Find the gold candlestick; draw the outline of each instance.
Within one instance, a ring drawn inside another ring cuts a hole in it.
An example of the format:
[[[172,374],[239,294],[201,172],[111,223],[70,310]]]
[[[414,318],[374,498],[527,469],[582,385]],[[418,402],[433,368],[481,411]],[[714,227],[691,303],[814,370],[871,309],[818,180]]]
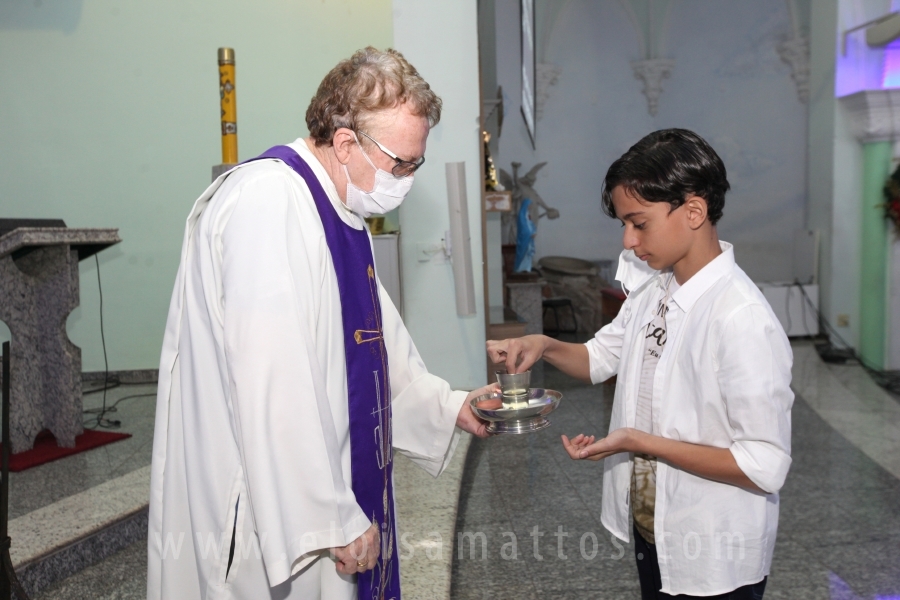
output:
[[[228,165],[238,163],[237,140],[236,105],[235,78],[235,53],[233,48],[218,48],[218,58],[220,85],[221,122],[222,134],[222,163]]]

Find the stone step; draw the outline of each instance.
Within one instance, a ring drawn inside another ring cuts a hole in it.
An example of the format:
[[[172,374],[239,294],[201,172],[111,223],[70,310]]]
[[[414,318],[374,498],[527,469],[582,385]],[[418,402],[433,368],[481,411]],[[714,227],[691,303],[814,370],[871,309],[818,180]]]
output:
[[[9,526],[12,562],[23,588],[31,596],[59,581],[105,558],[140,539],[146,539],[147,527],[150,469],[149,465],[11,520]]]

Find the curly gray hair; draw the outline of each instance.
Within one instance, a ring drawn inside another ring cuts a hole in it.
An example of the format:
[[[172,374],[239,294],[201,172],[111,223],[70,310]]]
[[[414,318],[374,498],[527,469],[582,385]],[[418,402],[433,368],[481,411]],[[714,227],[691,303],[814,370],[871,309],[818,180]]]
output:
[[[379,112],[408,102],[416,115],[427,117],[430,127],[434,126],[440,121],[442,101],[401,53],[392,49],[381,51],[370,46],[356,52],[351,58],[341,61],[323,79],[306,112],[306,120],[310,134],[317,146],[331,145],[335,131],[342,126],[355,131],[366,128],[372,118]]]

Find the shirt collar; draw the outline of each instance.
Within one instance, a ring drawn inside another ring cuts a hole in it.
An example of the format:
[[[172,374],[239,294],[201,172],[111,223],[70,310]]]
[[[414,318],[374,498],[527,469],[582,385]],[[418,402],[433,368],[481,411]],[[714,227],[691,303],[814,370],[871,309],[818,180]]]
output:
[[[686,282],[672,295],[672,299],[682,311],[687,312],[691,309],[698,299],[720,279],[733,271],[735,264],[733,245],[724,241],[720,241],[721,254],[711,261],[701,269]]]

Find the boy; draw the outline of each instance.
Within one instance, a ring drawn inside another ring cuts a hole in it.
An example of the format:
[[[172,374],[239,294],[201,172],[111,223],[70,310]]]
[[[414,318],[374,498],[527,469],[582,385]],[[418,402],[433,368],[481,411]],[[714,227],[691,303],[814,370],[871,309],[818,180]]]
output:
[[[643,599],[696,597],[732,599],[761,599],[771,563],[778,521],[778,494],[790,466],[791,350],[784,332],[760,291],[735,263],[732,245],[718,240],[716,227],[729,186],[723,161],[701,137],[684,129],[654,131],[635,145],[609,167],[602,193],[603,210],[624,224],[623,250],[616,277],[630,293],[617,317],[584,345],[567,343],[539,335],[488,343],[488,351],[495,362],[505,361],[509,372],[522,372],[541,357],[576,378],[597,383],[619,374],[608,437],[599,440],[580,434],[571,439],[563,434],[562,442],[572,459],[603,460],[602,522],[615,536],[627,542],[632,528]]]

